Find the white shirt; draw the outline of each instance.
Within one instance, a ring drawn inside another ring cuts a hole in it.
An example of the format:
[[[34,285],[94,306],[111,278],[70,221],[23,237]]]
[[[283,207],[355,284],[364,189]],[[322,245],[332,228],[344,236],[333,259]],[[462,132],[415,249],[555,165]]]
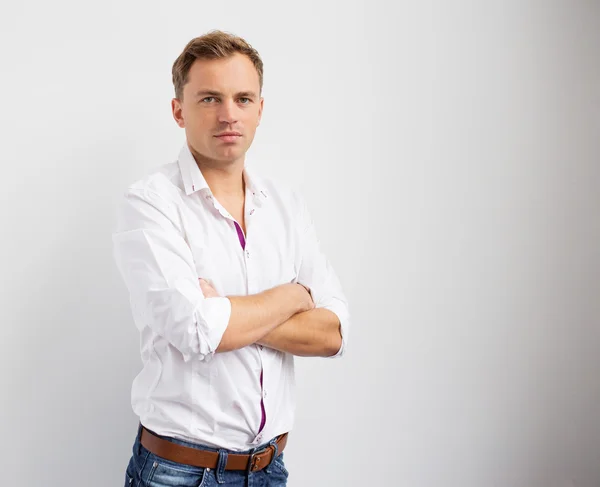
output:
[[[198,282],[200,277],[209,281],[220,296],[256,294],[284,283],[299,282],[309,287],[316,306],[328,309],[337,315],[341,323],[342,345],[336,356],[342,355],[348,336],[349,318],[347,302],[335,272],[322,252],[306,205],[298,194],[244,170],[246,189],[245,201],[246,247],[242,248],[235,221],[212,194],[188,147],[184,145],[177,161],[160,167],[157,171],[128,187],[118,211],[118,222],[113,238],[115,260],[129,292],[133,319],[140,333],[140,345],[143,368],[134,380],[131,393],[132,407],[143,425],[159,434],[215,447],[238,451],[250,449],[292,429],[295,409],[294,356],[254,344],[233,351],[215,353],[230,319],[231,303],[227,297],[204,298]],[[266,413],[266,422],[261,432],[262,410],[261,399]],[[263,372],[263,387],[259,382]]]

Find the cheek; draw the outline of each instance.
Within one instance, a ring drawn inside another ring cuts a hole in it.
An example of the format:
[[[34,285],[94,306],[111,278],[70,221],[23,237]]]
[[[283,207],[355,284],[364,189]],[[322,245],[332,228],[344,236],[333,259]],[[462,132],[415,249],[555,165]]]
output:
[[[249,142],[253,142],[252,141],[254,138],[257,127],[256,123],[258,122],[254,121],[253,125],[248,128],[247,131],[247,135]]]
[[[209,125],[209,121],[210,117],[208,112],[196,106],[186,106],[183,112],[186,124],[187,125],[194,128],[199,129],[205,126]]]
[[[253,114],[253,116],[248,118],[244,121],[244,125],[246,129],[246,133],[250,136],[253,137],[255,132],[256,131],[259,124],[259,119],[257,115],[258,114]]]
[[[188,132],[194,139],[204,141],[210,140],[214,131],[213,127],[205,117],[200,117],[196,115],[195,116],[191,116],[186,119],[186,128]]]

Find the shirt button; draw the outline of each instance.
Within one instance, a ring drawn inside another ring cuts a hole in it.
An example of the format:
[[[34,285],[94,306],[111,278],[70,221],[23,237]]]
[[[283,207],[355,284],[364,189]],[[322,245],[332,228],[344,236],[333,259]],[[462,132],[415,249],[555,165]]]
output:
[[[246,254],[247,258],[250,258],[250,255],[249,250],[246,250]]]
[[[263,398],[266,398],[267,396],[267,392],[265,389],[263,392]]]

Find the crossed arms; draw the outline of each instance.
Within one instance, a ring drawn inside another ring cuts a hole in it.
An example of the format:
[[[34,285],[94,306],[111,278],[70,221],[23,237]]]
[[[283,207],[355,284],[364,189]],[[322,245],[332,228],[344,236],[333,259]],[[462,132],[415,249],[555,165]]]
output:
[[[299,356],[333,356],[340,350],[342,343],[339,320],[336,314],[324,308],[316,308],[308,290],[300,284],[285,284],[261,293],[249,296],[229,297],[231,304],[231,314],[228,325],[216,351],[221,352],[237,349],[250,344],[256,343]],[[199,283],[205,298],[212,298],[220,296],[207,281],[200,279]]]
[[[146,325],[180,351],[185,361],[196,359],[204,360],[215,353],[235,350],[254,343],[297,355],[308,356],[339,356],[343,353],[348,316],[347,306],[336,276],[319,250],[314,228],[306,210],[302,211],[298,218],[302,229],[302,260],[297,281],[303,284],[284,284],[254,295],[244,296],[219,296],[206,282],[204,286],[199,282],[192,252],[184,237],[185,233],[177,206],[162,195],[143,187],[135,187],[128,190],[119,210],[117,228],[113,236],[113,246],[116,263],[129,291],[134,320],[141,331]]]

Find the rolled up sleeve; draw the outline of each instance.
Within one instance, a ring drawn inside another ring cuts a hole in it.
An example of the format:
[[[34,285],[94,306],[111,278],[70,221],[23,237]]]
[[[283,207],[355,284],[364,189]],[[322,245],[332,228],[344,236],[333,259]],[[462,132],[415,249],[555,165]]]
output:
[[[145,189],[130,188],[125,194],[118,209],[116,230],[113,234],[113,251],[116,264],[129,292],[133,317],[139,330],[147,326],[174,346],[182,355],[185,362],[195,358],[208,361],[215,352],[228,325],[231,313],[231,303],[227,297],[205,298],[200,288],[193,257],[179,224],[175,205],[156,193]]]
[[[314,223],[304,199],[296,195],[299,211],[300,233],[300,243],[301,261],[298,273],[298,282],[310,288],[311,294],[316,307],[330,310],[338,317],[340,324],[340,331],[342,340],[340,348],[337,353],[328,358],[340,357],[344,354],[348,341],[350,326],[350,318],[348,302],[344,293],[339,279],[330,262],[321,250]]]

